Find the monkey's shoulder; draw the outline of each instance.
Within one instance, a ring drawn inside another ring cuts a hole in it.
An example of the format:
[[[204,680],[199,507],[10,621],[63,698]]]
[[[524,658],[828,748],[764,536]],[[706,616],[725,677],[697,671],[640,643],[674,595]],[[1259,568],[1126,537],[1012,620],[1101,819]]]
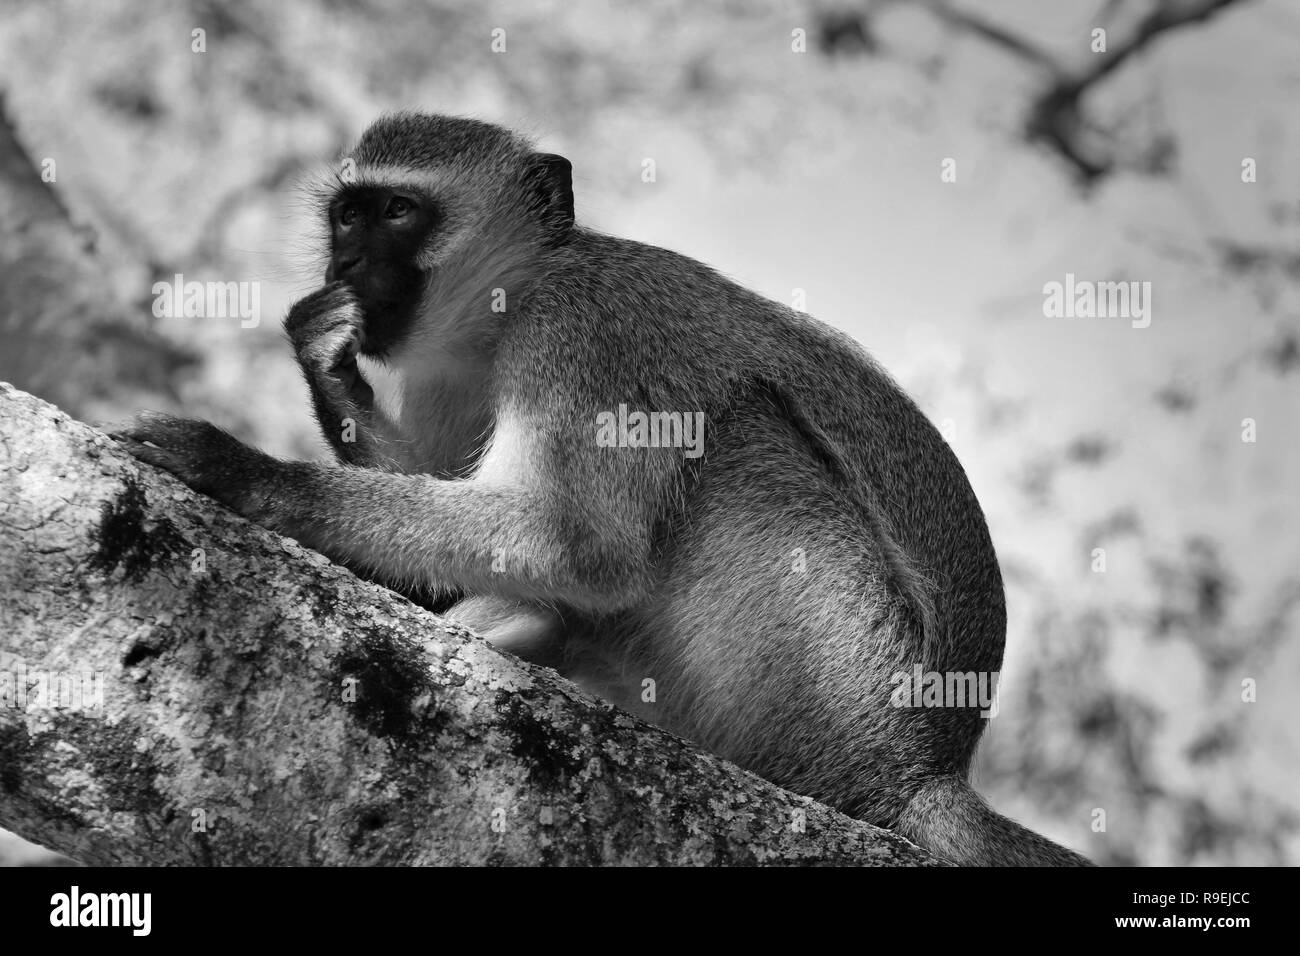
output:
[[[708,265],[683,254],[632,240],[580,230],[571,243],[557,254],[531,290],[515,323],[532,343],[554,338],[575,363],[586,365],[596,356],[623,356],[628,363],[643,360],[657,368],[667,356],[675,366],[695,374],[704,371],[734,372],[746,366],[770,364],[782,355],[817,360],[818,354],[829,351],[867,371],[871,363],[853,341],[814,319],[743,286]]]

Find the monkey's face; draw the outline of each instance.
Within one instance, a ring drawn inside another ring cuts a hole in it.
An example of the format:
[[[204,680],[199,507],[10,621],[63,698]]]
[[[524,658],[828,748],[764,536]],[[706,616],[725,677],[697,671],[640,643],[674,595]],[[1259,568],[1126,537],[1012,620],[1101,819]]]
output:
[[[416,259],[438,226],[439,211],[432,199],[415,189],[365,185],[344,185],[329,206],[331,257],[325,281],[344,281],[355,291],[365,318],[364,354],[382,356],[396,346],[412,328],[427,279]]]

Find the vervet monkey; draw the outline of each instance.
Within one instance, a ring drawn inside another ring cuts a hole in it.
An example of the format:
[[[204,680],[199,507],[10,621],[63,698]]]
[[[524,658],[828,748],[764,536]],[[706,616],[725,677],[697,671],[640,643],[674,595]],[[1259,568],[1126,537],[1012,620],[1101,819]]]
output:
[[[337,466],[283,461],[253,450],[210,424],[145,412],[117,433],[133,452],[249,518],[380,580],[405,588],[465,597],[450,613],[537,655],[557,639],[597,655],[612,667],[602,689],[658,723],[782,786],[904,835],[950,861],[968,864],[1085,864],[1087,860],[991,811],[965,780],[985,721],[978,702],[942,707],[894,706],[899,673],[997,672],[1002,661],[1006,621],[1002,580],[981,509],[954,454],[916,406],[853,340],[803,314],[759,296],[685,256],[575,225],[570,163],[503,128],[464,118],[404,113],[383,117],[366,130],[322,205],[331,247],[324,287],[295,304],[285,323]],[[703,441],[694,451],[684,445],[684,428],[697,421]],[[656,682],[652,705],[639,699],[646,678]]]

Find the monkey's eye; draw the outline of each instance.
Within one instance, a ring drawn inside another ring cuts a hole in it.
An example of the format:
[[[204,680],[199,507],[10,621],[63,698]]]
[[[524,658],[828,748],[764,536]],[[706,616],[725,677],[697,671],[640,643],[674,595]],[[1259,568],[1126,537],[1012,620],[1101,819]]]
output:
[[[349,226],[355,222],[357,215],[357,209],[353,206],[349,205],[344,207],[341,211],[339,216],[339,220],[342,225]]]
[[[404,197],[396,196],[389,200],[384,213],[385,218],[392,219],[400,218],[408,214],[413,208],[413,203]]]

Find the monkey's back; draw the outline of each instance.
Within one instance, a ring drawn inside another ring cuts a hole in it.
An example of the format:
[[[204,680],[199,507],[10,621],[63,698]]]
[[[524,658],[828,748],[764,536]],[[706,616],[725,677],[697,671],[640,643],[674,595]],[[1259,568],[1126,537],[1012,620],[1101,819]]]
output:
[[[664,677],[664,706],[642,711],[781,783],[878,820],[897,808],[910,778],[965,771],[984,724],[977,708],[902,709],[889,705],[895,673],[923,671],[992,673],[1000,667],[1006,626],[1002,581],[982,513],[958,460],[919,409],[855,342],[818,321],[744,289],[696,261],[659,248],[580,231],[535,292],[519,320],[531,324],[530,342],[548,352],[536,369],[560,367],[579,385],[576,409],[616,409],[621,402],[645,411],[703,412],[706,428],[702,459],[672,458],[679,472],[666,499],[656,558],[661,590],[644,610],[604,624],[622,631],[628,661]],[[933,587],[934,632],[927,641],[888,574],[887,537]],[[545,390],[524,371],[509,387]],[[647,467],[664,467],[664,456],[646,457]],[[647,383],[646,367],[663,370]],[[730,687],[747,687],[743,700]]]

